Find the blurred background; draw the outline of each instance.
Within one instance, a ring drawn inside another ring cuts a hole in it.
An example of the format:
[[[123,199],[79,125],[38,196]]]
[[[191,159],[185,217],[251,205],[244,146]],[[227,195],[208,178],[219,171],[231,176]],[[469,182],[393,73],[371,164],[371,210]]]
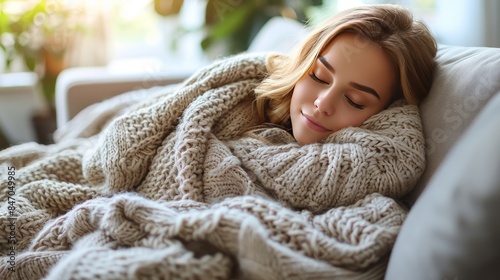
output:
[[[209,62],[218,57],[246,50],[254,37],[267,20],[276,16],[291,18],[299,22],[314,24],[337,12],[357,5],[383,3],[401,4],[413,11],[415,16],[427,23],[440,44],[468,46],[500,47],[500,22],[498,18],[500,11],[500,0],[401,0],[397,1],[367,0],[140,0],[0,0],[0,148],[27,141],[50,143],[50,132],[55,129],[54,102],[55,86],[58,75],[65,69],[75,67],[105,67],[110,71],[118,72],[143,71],[162,71],[176,67],[195,67]]]

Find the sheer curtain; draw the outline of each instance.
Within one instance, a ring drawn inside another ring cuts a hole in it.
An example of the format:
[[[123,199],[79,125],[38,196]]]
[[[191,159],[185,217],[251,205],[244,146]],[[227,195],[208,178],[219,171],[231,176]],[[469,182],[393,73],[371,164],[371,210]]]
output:
[[[71,7],[80,11],[80,16],[79,23],[81,31],[74,34],[71,41],[65,56],[65,63],[66,67],[85,66],[101,66],[105,65],[109,62],[111,50],[110,39],[110,34],[109,17],[110,1],[105,1],[89,0],[85,1],[81,0],[67,0],[67,4]]]

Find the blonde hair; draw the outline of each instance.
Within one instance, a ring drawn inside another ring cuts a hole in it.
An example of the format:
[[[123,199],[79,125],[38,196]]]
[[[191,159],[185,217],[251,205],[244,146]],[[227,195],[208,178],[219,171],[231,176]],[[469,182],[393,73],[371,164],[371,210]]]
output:
[[[289,118],[291,96],[296,83],[310,70],[322,50],[338,35],[345,32],[352,32],[381,46],[392,60],[397,70],[398,84],[392,100],[403,96],[409,104],[419,104],[429,92],[432,83],[435,64],[434,58],[437,51],[437,43],[423,22],[413,19],[412,13],[401,6],[388,4],[381,5],[370,5],[357,7],[340,12],[329,18],[312,30],[309,35],[290,56],[274,55],[268,57],[267,66],[269,70],[269,75],[255,90],[257,97],[255,103],[256,112],[261,121],[267,121],[277,124],[284,124]]]

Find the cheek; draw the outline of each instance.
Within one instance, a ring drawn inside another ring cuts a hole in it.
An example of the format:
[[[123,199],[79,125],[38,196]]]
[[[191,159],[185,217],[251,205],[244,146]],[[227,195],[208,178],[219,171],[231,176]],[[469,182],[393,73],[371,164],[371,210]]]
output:
[[[291,103],[292,110],[297,108],[303,101],[305,95],[304,92],[304,88],[303,83],[302,83],[299,81],[294,88],[292,92]]]
[[[361,126],[364,122],[372,116],[378,113],[380,111],[378,110],[374,110],[376,111],[364,112],[360,113],[351,115],[351,126],[355,126],[357,127]]]
[[[365,117],[359,117],[355,119],[354,119],[352,124],[351,125],[351,126],[358,127],[362,125],[367,118]]]
[[[363,124],[365,120],[369,118],[370,114],[363,113],[358,111],[358,112],[351,110],[348,108],[344,112],[340,114],[336,114],[336,121],[338,126],[337,130],[347,127],[358,127],[362,125]]]

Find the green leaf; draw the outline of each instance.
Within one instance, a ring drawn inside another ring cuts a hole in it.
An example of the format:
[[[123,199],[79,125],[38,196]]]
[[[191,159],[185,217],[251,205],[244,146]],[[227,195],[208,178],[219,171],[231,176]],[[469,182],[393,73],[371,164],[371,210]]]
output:
[[[238,7],[235,7],[233,11],[228,12],[221,18],[219,22],[215,24],[206,37],[202,43],[202,48],[206,49],[214,42],[226,38],[235,33],[243,27],[251,15],[255,8],[255,5],[253,1],[250,1]]]
[[[26,65],[28,69],[28,70],[33,71],[35,70],[36,64],[36,59],[34,57],[30,56],[24,56],[24,60]]]
[[[9,14],[6,14],[2,6],[4,5],[0,5],[0,35],[4,33],[6,33],[10,31],[9,24],[10,26],[10,19],[8,15]]]

